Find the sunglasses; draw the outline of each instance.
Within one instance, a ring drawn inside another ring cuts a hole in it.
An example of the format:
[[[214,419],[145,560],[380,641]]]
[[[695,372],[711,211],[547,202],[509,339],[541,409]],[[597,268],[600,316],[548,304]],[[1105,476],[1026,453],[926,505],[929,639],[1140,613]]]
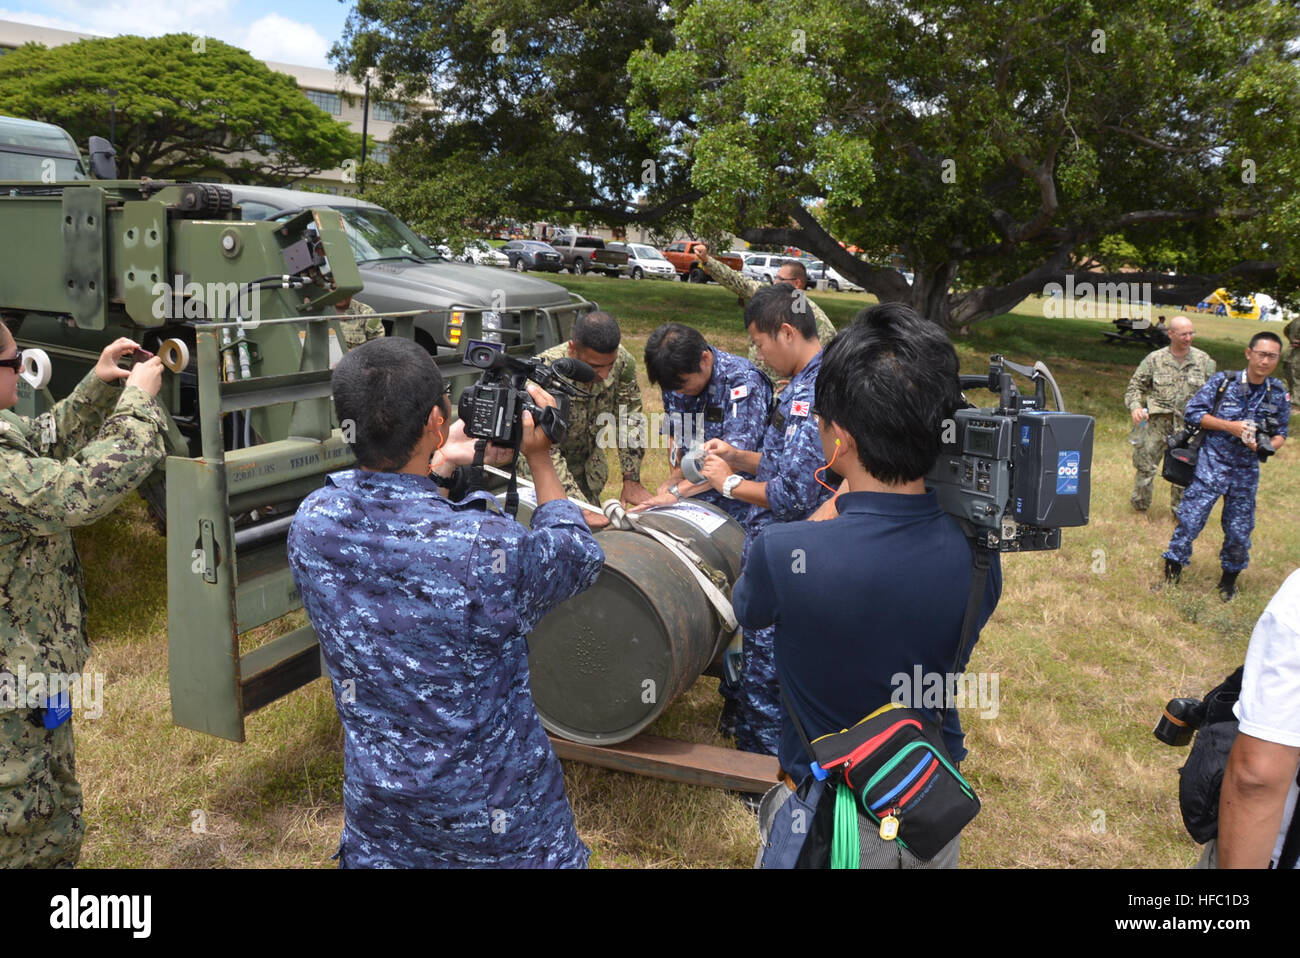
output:
[[[23,355],[22,350],[19,350],[13,358],[0,360],[0,368],[8,368],[12,370],[16,373],[21,373],[22,369]]]

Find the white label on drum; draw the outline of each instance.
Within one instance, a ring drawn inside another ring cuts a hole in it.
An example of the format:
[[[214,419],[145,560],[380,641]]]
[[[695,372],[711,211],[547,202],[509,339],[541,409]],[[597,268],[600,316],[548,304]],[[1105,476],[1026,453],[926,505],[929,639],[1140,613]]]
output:
[[[727,516],[719,515],[701,506],[688,503],[680,503],[671,505],[653,508],[647,512],[669,514],[690,523],[706,534],[710,534],[725,524]]]

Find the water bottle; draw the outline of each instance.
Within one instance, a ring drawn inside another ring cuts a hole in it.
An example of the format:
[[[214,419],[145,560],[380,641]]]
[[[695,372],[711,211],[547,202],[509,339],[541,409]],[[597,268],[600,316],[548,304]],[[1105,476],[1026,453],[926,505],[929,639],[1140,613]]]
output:
[[[1148,423],[1148,419],[1144,419],[1139,423],[1135,424],[1130,433],[1128,441],[1132,446],[1139,446],[1144,442],[1146,435],[1146,430]]]

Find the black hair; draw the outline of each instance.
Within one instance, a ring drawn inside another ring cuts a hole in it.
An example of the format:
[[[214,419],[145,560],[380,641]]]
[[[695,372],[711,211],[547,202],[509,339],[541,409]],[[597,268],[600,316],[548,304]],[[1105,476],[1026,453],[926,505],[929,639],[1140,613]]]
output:
[[[958,360],[951,341],[939,326],[920,317],[909,307],[899,303],[885,303],[865,310],[825,348],[815,388],[815,408],[822,420],[840,425],[856,440],[859,461],[877,480],[892,485],[913,481],[928,473],[940,453],[944,423],[961,403]]]
[[[705,339],[697,329],[678,323],[668,323],[660,326],[651,333],[645,347],[645,364],[650,383],[668,391],[680,390],[685,376],[701,371],[703,352],[709,348]]]
[[[788,266],[793,268],[796,274],[795,279],[800,280],[806,284],[808,280],[808,276],[806,267],[804,263],[797,259],[787,259],[780,263],[781,267]]]
[[[746,305],[744,315],[746,327],[751,326],[773,338],[784,324],[788,324],[801,334],[806,341],[817,337],[816,325],[804,291],[782,284],[774,284],[759,289]]]
[[[621,340],[621,330],[613,316],[603,311],[592,311],[577,317],[574,323],[571,338],[576,344],[599,354],[609,354],[617,351]]]
[[[449,416],[449,404],[445,405],[442,376],[431,355],[413,341],[400,337],[386,337],[372,340],[354,348],[345,354],[332,373],[331,386],[336,411],[359,465],[375,471],[395,471],[403,467],[411,457],[434,407],[438,406]]]
[[[1267,339],[1276,343],[1281,351],[1283,344],[1281,338],[1276,334],[1270,331],[1262,331],[1255,334],[1251,339],[1248,346],[1253,350],[1258,340],[1263,339]]]

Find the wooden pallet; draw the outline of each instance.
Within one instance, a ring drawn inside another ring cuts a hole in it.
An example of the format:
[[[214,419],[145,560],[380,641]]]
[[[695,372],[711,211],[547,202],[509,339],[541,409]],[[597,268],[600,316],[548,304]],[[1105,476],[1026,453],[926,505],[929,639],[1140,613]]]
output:
[[[775,757],[704,744],[690,743],[642,734],[620,745],[608,746],[586,745],[551,736],[551,741],[558,757],[591,765],[665,780],[752,793],[764,792],[778,781],[779,765]]]

